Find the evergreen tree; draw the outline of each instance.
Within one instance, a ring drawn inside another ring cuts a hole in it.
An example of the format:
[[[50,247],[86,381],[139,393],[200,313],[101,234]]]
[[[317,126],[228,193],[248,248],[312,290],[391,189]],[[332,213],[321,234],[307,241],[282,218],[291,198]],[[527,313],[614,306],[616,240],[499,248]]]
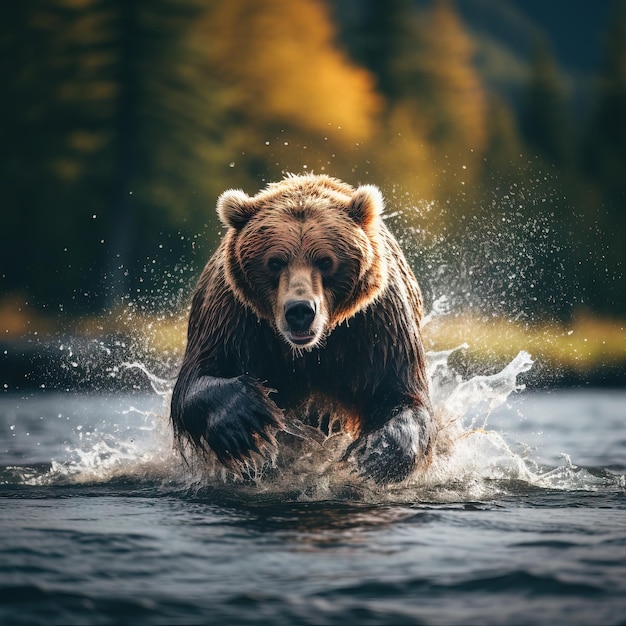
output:
[[[417,40],[416,13],[411,0],[390,0],[383,2],[374,0],[364,3],[363,16],[356,25],[345,28],[344,36],[350,47],[352,55],[358,62],[371,71],[376,78],[378,90],[388,101],[393,102],[403,98],[406,94],[408,83],[406,79],[406,68],[415,52]]]
[[[88,158],[103,145],[105,138],[98,126],[102,109],[96,105],[99,95],[107,90],[106,82],[96,78],[96,65],[102,62],[101,51],[88,64],[83,54],[88,41],[97,37],[93,23],[84,16],[93,3],[85,2],[85,12],[68,1],[50,0],[34,0],[25,3],[3,3],[0,9],[1,80],[4,90],[0,103],[2,154],[0,158],[0,181],[3,209],[0,213],[2,289],[5,293],[17,291],[30,293],[38,305],[66,306],[94,286],[84,278],[94,271],[94,252],[97,248],[92,216],[95,212],[81,194]]]
[[[586,144],[584,157],[587,171],[597,181],[608,196],[613,199],[622,198],[626,188],[626,105],[626,0],[615,0],[615,14],[611,20],[606,43],[606,54],[603,68],[598,84],[594,109]]]
[[[598,299],[605,302],[604,306],[622,312],[626,312],[626,288],[623,274],[626,267],[626,247],[623,240],[626,229],[626,31],[626,0],[615,0],[614,14],[609,23],[604,64],[598,84],[595,103],[584,148],[583,159],[586,171],[601,202],[598,210],[601,233],[597,238],[597,259],[592,269],[593,295]]]
[[[109,304],[145,283],[158,283],[154,267],[147,269],[157,254],[159,245],[166,247],[174,257],[183,253],[185,247],[180,242],[198,232],[207,219],[216,225],[216,221],[208,210],[221,186],[216,174],[221,152],[216,148],[222,110],[217,103],[219,96],[215,82],[205,74],[206,47],[198,44],[195,24],[202,14],[201,4],[195,0],[110,0],[112,15],[109,44],[113,61],[109,70],[114,89],[111,106],[109,151],[103,156],[112,164],[108,182],[110,202],[107,286]]]
[[[104,274],[108,304],[125,294],[162,283],[167,267],[157,270],[152,261],[162,248],[172,253],[173,262],[192,247],[187,238],[201,231],[206,222],[217,224],[210,208],[223,184],[215,164],[222,159],[217,137],[221,134],[219,95],[214,82],[205,73],[206,41],[199,42],[195,32],[197,18],[204,9],[201,0],[33,0],[28,3],[4,3],[0,23],[0,42],[3,54],[2,75],[7,93],[0,103],[3,118],[2,192],[4,201],[1,226],[8,243],[2,247],[5,291],[26,290],[33,294],[37,303],[77,310],[102,306],[101,278]]]
[[[521,123],[522,133],[529,147],[552,164],[560,167],[573,163],[574,143],[572,139],[572,130],[566,105],[566,100],[562,86],[563,80],[546,41],[542,41],[537,45],[531,65],[530,78]]]

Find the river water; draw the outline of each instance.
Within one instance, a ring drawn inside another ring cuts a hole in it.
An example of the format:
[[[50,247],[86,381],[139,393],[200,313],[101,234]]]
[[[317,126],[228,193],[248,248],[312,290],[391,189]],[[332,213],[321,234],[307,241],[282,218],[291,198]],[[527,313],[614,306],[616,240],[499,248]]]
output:
[[[173,451],[164,395],[157,394],[4,393],[0,398],[0,618],[2,624],[507,624],[626,624],[626,391],[578,390],[543,392],[515,391],[515,376],[527,366],[518,363],[513,373],[491,381],[443,382],[433,390],[439,404],[463,405],[463,430],[453,454],[428,475],[393,488],[379,488],[332,469],[333,454],[320,445],[282,473],[280,479],[243,483],[204,474],[198,467],[186,465]]]

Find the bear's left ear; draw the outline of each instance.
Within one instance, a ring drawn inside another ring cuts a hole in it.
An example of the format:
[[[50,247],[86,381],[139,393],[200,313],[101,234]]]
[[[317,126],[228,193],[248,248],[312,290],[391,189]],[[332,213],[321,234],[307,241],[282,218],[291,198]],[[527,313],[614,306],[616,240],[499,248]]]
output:
[[[384,208],[384,201],[380,191],[375,185],[364,185],[358,187],[355,191],[349,204],[347,210],[348,215],[358,224],[365,229],[378,219],[383,212]]]
[[[238,229],[242,228],[257,211],[254,200],[241,190],[231,189],[222,193],[219,198],[217,204],[217,213],[223,225],[227,227]]]

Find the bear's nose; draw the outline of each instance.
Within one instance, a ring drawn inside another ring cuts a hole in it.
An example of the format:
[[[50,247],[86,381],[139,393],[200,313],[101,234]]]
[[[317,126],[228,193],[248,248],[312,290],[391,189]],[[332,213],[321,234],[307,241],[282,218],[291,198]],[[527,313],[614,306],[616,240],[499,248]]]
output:
[[[297,331],[305,331],[309,329],[315,317],[315,303],[307,300],[294,300],[286,302],[284,309],[285,318],[292,330]]]

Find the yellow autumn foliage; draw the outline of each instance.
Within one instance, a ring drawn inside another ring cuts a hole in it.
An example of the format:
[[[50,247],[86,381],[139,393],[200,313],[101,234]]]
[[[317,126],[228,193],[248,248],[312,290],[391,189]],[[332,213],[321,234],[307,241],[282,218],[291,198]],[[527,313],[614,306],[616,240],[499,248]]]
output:
[[[340,128],[340,135],[347,143],[365,139],[373,132],[376,115],[380,108],[380,99],[375,92],[374,81],[370,73],[354,64],[336,45],[336,33],[326,5],[315,0],[263,0],[229,0],[217,3],[209,13],[202,27],[213,69],[220,73],[222,80],[231,87],[232,106],[248,112],[253,111],[261,119],[272,122],[283,122],[319,134]]]

